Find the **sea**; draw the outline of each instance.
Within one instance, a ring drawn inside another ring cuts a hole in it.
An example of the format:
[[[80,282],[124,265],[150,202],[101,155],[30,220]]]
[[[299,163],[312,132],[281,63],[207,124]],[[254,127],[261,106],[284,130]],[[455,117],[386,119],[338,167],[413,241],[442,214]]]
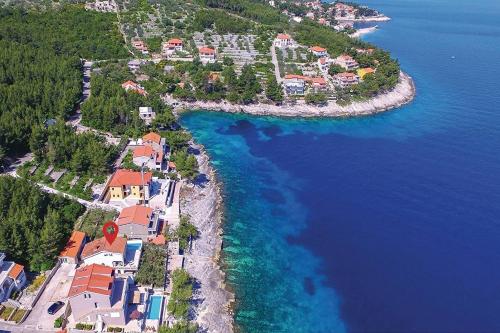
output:
[[[380,115],[348,119],[285,119],[213,112],[195,111],[183,115],[182,122],[207,149],[223,185],[225,214],[223,255],[227,281],[235,293],[235,323],[239,332],[293,332],[297,333],[370,332],[500,332],[500,0],[364,0],[363,4],[379,10],[392,18],[363,39],[390,51],[416,83],[417,96],[411,104]]]

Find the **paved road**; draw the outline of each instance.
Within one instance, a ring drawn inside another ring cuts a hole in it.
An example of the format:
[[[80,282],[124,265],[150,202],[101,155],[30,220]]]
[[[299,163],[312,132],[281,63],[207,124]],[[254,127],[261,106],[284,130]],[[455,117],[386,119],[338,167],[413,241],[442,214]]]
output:
[[[275,48],[273,44],[270,49],[272,58],[272,62],[274,65],[275,69],[275,73],[276,81],[279,83],[283,82],[282,81],[282,79],[280,73],[278,61]]]

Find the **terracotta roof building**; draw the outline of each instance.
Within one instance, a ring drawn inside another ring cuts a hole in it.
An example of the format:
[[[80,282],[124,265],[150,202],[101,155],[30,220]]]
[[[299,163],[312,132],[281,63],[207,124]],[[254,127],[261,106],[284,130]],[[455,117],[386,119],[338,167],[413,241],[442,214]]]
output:
[[[136,205],[130,207],[124,208],[117,219],[116,222],[119,227],[119,236],[125,236],[129,239],[141,239],[145,241],[156,236],[160,227],[159,215],[151,208],[140,205]]]
[[[119,169],[114,174],[108,184],[105,191],[105,200],[109,201],[115,200],[136,199],[140,202],[148,202],[150,194],[149,192],[152,179],[152,172],[147,172],[141,173],[141,172],[123,169]]]
[[[83,247],[85,243],[86,233],[78,231],[73,231],[72,235],[61,252],[58,259],[62,262],[76,264],[79,262],[79,256]]]

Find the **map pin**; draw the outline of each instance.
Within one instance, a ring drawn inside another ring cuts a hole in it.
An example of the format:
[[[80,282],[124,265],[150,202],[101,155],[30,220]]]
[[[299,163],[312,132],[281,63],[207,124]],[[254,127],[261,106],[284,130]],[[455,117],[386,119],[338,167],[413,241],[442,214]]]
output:
[[[109,244],[111,245],[117,237],[118,233],[118,225],[112,221],[107,221],[109,222],[105,223],[102,230],[105,237]]]

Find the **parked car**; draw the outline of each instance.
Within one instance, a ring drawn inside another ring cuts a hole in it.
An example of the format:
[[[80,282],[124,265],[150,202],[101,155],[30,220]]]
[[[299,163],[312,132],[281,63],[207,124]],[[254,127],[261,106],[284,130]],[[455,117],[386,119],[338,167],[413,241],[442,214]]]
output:
[[[61,301],[58,301],[54,303],[48,308],[48,314],[52,315],[56,313],[63,307],[65,303]]]

